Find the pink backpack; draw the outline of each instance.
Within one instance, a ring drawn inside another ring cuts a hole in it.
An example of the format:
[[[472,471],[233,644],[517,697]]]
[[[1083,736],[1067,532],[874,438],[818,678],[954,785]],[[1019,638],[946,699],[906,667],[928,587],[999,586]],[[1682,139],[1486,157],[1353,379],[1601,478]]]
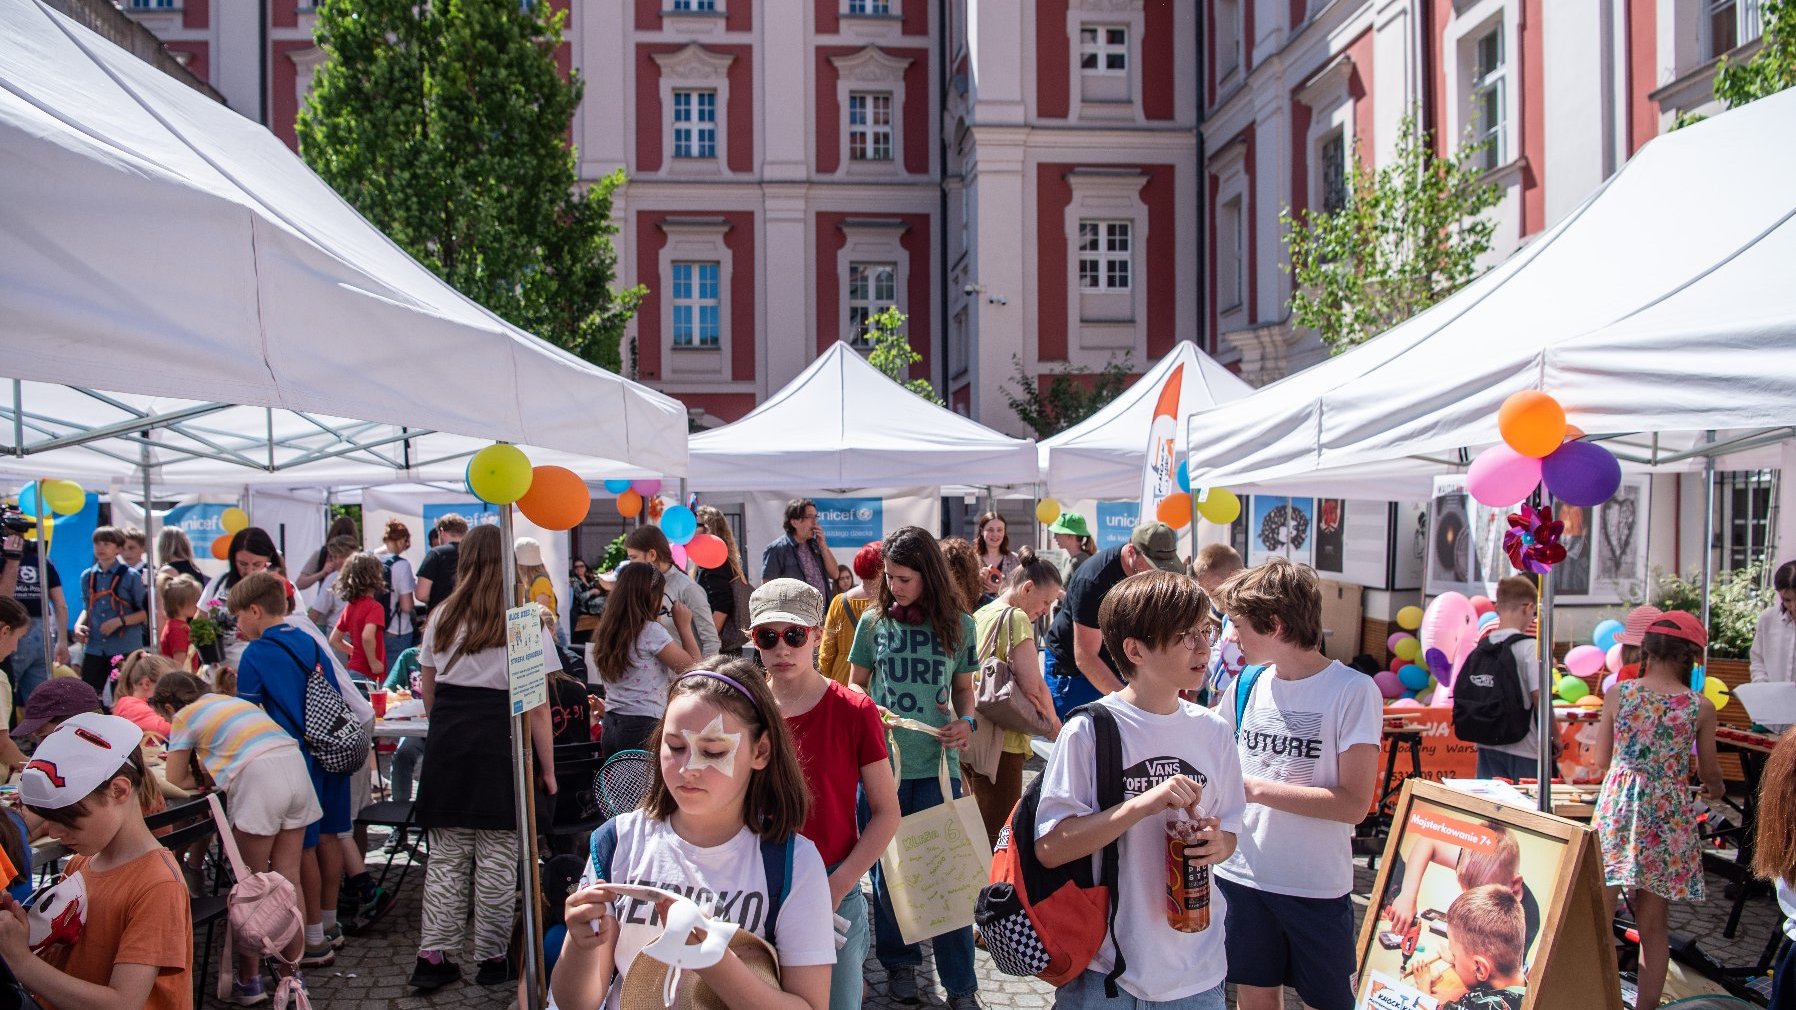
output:
[[[297,1010],[310,1010],[309,998],[296,974],[297,965],[286,960],[283,953],[292,940],[303,932],[304,922],[294,885],[280,874],[269,871],[251,872],[244,863],[217,793],[211,793],[208,800],[236,880],[227,897],[228,921],[217,986],[218,999],[228,1001],[231,997],[231,983],[236,963],[235,945],[241,944],[261,958],[275,958],[280,981],[274,993],[273,1008],[282,1010],[290,1005]]]

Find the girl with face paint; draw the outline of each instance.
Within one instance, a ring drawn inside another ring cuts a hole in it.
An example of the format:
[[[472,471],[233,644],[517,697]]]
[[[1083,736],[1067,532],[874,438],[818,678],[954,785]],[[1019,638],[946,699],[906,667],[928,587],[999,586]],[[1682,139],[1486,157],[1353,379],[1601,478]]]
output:
[[[585,878],[566,903],[567,938],[551,984],[557,1006],[569,1010],[613,1009],[628,977],[642,951],[660,938],[667,906],[609,886],[649,887],[688,896],[714,921],[729,922],[770,942],[779,956],[779,985],[750,969],[731,947],[714,965],[692,969],[728,1006],[777,1010],[827,1010],[836,950],[828,878],[816,846],[799,834],[812,802],[792,739],[762,673],[751,662],[714,657],[674,682],[664,715],[647,744],[657,755],[643,806],[614,819],[615,845],[604,867],[588,862]],[[791,870],[776,916],[770,913],[776,897],[765,872],[764,845],[780,846]]]

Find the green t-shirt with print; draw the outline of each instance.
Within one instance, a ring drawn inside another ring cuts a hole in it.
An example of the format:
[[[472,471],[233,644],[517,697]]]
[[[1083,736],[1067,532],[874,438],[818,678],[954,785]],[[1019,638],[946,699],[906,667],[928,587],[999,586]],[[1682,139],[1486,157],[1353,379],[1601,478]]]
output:
[[[953,710],[953,687],[956,676],[971,676],[978,666],[975,622],[970,615],[960,614],[961,642],[952,657],[943,650],[934,631],[927,625],[905,623],[880,614],[872,607],[859,620],[849,658],[852,664],[872,670],[869,694],[877,704],[897,715],[940,728],[960,717]],[[899,772],[903,780],[936,777],[943,749],[936,738],[918,731],[898,728],[891,730],[898,746]],[[948,760],[950,775],[959,777],[959,760]]]

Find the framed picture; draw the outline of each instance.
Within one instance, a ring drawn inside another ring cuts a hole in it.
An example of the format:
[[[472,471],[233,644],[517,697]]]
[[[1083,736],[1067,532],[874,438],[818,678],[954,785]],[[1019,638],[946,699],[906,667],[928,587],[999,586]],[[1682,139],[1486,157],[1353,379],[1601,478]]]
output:
[[[1282,556],[1294,562],[1308,564],[1312,562],[1316,529],[1314,517],[1315,509],[1314,499],[1264,495],[1253,495],[1250,504],[1251,523],[1248,528],[1248,552],[1243,556],[1249,565],[1257,565],[1274,556]]]
[[[1356,1009],[1365,1010],[1483,1010],[1548,1006],[1541,994],[1551,985],[1552,1006],[1620,1006],[1621,993],[1602,889],[1601,860],[1595,833],[1579,823],[1413,779],[1407,783],[1394,811],[1391,831],[1359,939]]]

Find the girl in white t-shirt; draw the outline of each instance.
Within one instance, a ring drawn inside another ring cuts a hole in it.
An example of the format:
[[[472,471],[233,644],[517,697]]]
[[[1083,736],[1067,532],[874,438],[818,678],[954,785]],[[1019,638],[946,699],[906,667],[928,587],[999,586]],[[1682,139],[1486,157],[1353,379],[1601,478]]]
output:
[[[761,671],[751,661],[716,658],[676,680],[653,741],[658,754],[645,803],[602,828],[596,852],[611,844],[606,866],[588,865],[586,881],[566,901],[567,938],[552,981],[555,1003],[562,1010],[616,1009],[631,972],[659,966],[637,956],[660,936],[667,904],[620,892],[608,884],[646,886],[688,895],[713,905],[712,914],[772,943],[779,958],[778,988],[749,968],[731,947],[715,965],[694,971],[713,992],[729,994],[730,1005],[778,1010],[826,1010],[836,952],[827,876],[816,847],[797,833],[805,821],[810,800],[795,747]],[[776,846],[788,870],[784,889],[770,886],[763,846]]]
[[[701,653],[692,629],[689,608],[676,600],[672,605],[675,626],[680,629],[680,643],[657,621],[664,592],[664,578],[654,564],[627,561],[615,571],[616,581],[592,639],[593,664],[606,687],[601,743],[604,756],[643,747],[665,707],[668,685],[674,676],[692,667]]]

